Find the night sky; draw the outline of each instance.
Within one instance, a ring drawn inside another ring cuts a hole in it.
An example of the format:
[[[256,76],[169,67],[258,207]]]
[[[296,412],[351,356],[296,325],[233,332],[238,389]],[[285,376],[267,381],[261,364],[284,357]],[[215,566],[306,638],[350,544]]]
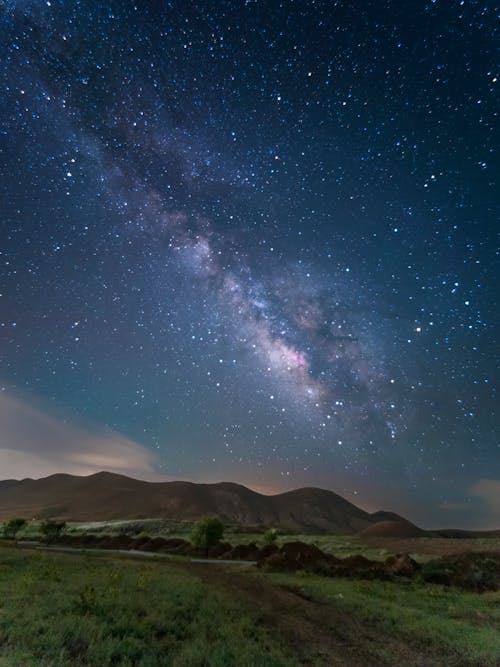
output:
[[[1,224],[0,339],[0,478],[34,476],[61,470],[83,474],[108,467],[141,477],[239,482],[269,492],[309,485],[332,489],[367,510],[392,509],[426,526],[500,527],[500,461],[498,395],[499,250],[495,189],[498,25],[494,2],[469,0],[208,0],[204,2],[7,0],[1,1],[0,197]]]

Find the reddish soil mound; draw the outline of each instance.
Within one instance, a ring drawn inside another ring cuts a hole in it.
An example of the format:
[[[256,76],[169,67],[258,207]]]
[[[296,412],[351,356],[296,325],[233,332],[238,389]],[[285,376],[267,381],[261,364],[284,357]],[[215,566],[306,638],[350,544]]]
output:
[[[310,571],[321,574],[329,574],[332,568],[338,560],[333,556],[326,554],[316,546],[298,541],[284,544],[281,548],[276,550],[269,555],[260,559],[257,563],[258,567],[280,571],[292,571],[304,569]]]
[[[163,538],[163,550],[168,551],[172,551],[174,552],[183,548],[190,543],[185,540],[180,538]]]
[[[402,521],[385,521],[379,522],[362,530],[357,534],[361,537],[365,538],[376,537],[399,538],[421,537],[429,534],[410,522],[401,520]]]
[[[272,544],[267,544],[261,548],[261,551],[260,558],[265,558],[279,551],[279,548],[277,544],[271,543]]]
[[[284,543],[281,549],[281,553],[290,559],[305,563],[310,562],[325,555],[323,551],[318,547],[312,544],[304,543],[299,541]]]
[[[403,576],[411,577],[418,571],[418,563],[411,558],[408,554],[400,554],[402,553],[387,557],[384,563],[386,569],[393,574]]]
[[[118,535],[113,537],[105,538],[104,536],[98,544],[100,548],[129,550],[128,549],[134,548],[134,541],[129,536],[125,535]]]
[[[164,539],[160,537],[152,538],[146,542],[141,544],[139,548],[146,551],[155,552],[164,552],[165,550]]]
[[[261,551],[258,546],[254,542],[249,544],[242,544],[234,546],[230,550],[223,554],[224,559],[241,560],[258,560],[261,556]]]
[[[214,546],[209,549],[209,558],[225,558],[227,553],[232,549],[232,545],[230,543],[222,542]]]
[[[359,554],[355,555],[352,555],[345,558],[341,559],[339,564],[343,567],[350,568],[366,568],[371,567],[375,562]]]
[[[134,540],[130,536],[122,535],[115,536],[84,534],[82,535],[62,535],[57,538],[57,544],[70,546],[74,548],[85,548],[90,549],[94,548],[107,549],[126,549],[137,548],[134,544]]]
[[[130,548],[137,549],[141,549],[146,546],[150,544],[151,540],[150,536],[143,536],[141,537],[136,537],[131,540],[131,544]],[[113,544],[116,538],[114,536],[109,538],[110,544]],[[114,547],[109,547],[112,548]]]
[[[318,547],[300,542],[287,543],[280,549],[268,556],[261,558],[258,562],[258,567],[280,571],[292,571],[301,569],[326,576],[334,576],[370,579],[392,579],[395,575],[412,577],[417,571],[419,565],[406,554],[399,554],[388,558],[384,563],[370,560],[361,555],[354,555],[341,559],[335,557],[322,551]]]

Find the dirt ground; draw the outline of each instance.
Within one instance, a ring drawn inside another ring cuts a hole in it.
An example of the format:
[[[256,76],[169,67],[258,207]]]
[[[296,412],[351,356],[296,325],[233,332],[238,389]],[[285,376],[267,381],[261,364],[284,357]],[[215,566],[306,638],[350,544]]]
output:
[[[426,555],[435,557],[459,553],[471,552],[482,552],[491,551],[496,553],[500,552],[500,538],[455,539],[449,538],[429,538],[425,537],[407,538],[373,537],[367,537],[359,540],[365,545],[372,548],[381,548],[391,553],[405,553]]]
[[[300,588],[278,586],[268,581],[263,577],[247,571],[236,571],[220,566],[175,564],[180,567],[187,568],[203,580],[208,585],[230,593],[254,612],[259,620],[274,637],[281,636],[286,645],[292,648],[298,665],[324,667],[393,667],[397,665],[408,667],[453,667],[466,664],[456,661],[454,656],[439,656],[429,653],[422,647],[413,647],[406,642],[386,635],[382,638],[375,628],[371,628],[343,611],[336,612],[332,606],[310,599],[302,593]]]

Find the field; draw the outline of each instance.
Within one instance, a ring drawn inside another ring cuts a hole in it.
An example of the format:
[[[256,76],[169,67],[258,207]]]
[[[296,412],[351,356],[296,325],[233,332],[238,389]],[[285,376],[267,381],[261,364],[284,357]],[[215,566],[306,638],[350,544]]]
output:
[[[350,555],[361,554],[370,559],[382,560],[392,553],[403,552],[408,553],[419,562],[424,562],[429,559],[448,554],[475,551],[487,551],[500,552],[500,538],[482,538],[466,539],[430,537],[406,538],[395,539],[382,537],[377,538],[373,537],[362,539],[355,536],[323,535],[311,535],[282,532],[278,532],[277,544],[298,540],[316,545],[324,551],[342,558]],[[176,522],[160,519],[81,523],[70,524],[69,529],[71,534],[88,533],[116,535],[122,533],[139,535],[145,533],[155,536],[188,538],[192,525],[188,522]],[[244,544],[253,542],[263,545],[265,529],[251,526],[243,528],[239,525],[226,527],[224,538],[233,544]],[[38,533],[38,524],[34,523],[19,535],[36,537]]]
[[[163,665],[205,667],[296,665],[404,666],[491,667],[500,665],[500,592],[477,594],[411,580],[398,582],[364,581],[321,577],[300,571],[288,574],[271,573],[249,568],[197,565],[186,559],[163,557],[157,560],[112,554],[43,552],[0,546],[0,667],[52,667],[124,665],[148,667]],[[350,548],[363,549],[350,538],[316,538],[330,540],[345,552]]]

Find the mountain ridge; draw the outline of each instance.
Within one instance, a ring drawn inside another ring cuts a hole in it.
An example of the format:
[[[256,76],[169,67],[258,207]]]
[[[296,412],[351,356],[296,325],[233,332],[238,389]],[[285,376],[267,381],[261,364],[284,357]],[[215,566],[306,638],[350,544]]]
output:
[[[339,532],[352,535],[375,522],[371,515],[332,491],[313,487],[305,487],[272,495],[265,495],[234,482],[201,483],[178,481],[150,482],[104,471],[87,476],[77,476],[59,473],[41,479],[5,480],[0,482],[0,521],[20,516],[29,519],[57,518],[72,521],[90,521],[124,519],[162,518],[176,520],[195,520],[203,516],[214,515],[227,522],[259,525],[267,525],[305,532]]]

